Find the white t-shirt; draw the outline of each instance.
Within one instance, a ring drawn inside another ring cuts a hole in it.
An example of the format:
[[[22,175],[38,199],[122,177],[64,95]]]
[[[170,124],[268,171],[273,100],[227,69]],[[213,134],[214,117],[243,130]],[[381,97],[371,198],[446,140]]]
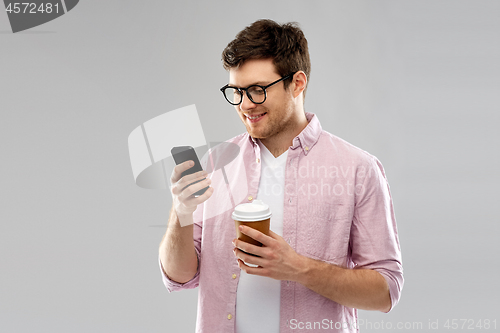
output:
[[[247,274],[243,271],[241,271],[237,289],[236,310],[236,333],[279,333],[280,311],[280,281],[271,278]],[[288,151],[276,158],[272,155],[266,147],[258,140],[261,152],[261,177],[258,190],[257,199],[261,200],[269,205],[272,213],[270,229],[281,237],[283,233],[284,176]]]

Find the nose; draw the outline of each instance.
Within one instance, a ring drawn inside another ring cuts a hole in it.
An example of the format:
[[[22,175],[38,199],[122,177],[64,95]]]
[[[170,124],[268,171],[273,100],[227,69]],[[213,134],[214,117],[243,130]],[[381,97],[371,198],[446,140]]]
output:
[[[246,93],[246,92],[243,93],[242,102],[239,104],[240,110],[245,111],[243,110],[248,110],[252,109],[256,107],[256,104],[251,101],[248,97]]]

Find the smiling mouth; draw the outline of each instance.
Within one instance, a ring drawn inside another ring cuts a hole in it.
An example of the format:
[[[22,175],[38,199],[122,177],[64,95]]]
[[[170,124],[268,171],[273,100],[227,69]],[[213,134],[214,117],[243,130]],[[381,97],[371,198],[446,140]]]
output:
[[[268,113],[267,112],[257,115],[253,116],[245,115],[248,119],[253,120],[257,119],[265,115],[266,114]]]

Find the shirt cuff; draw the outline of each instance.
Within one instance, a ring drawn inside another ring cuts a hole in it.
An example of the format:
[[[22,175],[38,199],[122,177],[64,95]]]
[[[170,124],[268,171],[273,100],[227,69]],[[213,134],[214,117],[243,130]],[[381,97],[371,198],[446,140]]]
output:
[[[180,283],[173,280],[168,277],[164,271],[161,262],[160,258],[158,258],[159,266],[162,277],[163,282],[166,288],[169,292],[178,291],[185,289],[192,289],[198,287],[199,283],[200,265],[200,254],[197,248],[195,246],[196,255],[197,253],[198,264],[197,271],[194,277],[190,280],[184,283]]]
[[[389,288],[391,303],[391,308],[387,313],[391,311],[398,303],[400,298],[401,292],[404,282],[402,267],[400,267],[400,270],[394,271],[381,268],[373,269],[380,273],[384,277],[388,284]]]

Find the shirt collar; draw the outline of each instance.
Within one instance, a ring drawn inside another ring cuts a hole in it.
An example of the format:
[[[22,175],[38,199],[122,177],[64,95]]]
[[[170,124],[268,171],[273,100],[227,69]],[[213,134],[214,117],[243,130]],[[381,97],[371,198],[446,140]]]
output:
[[[293,139],[291,149],[296,149],[300,147],[304,152],[306,156],[319,139],[322,129],[319,120],[315,114],[306,112],[305,114],[308,124],[302,131],[302,132]],[[257,140],[246,133],[251,143],[258,146]]]

